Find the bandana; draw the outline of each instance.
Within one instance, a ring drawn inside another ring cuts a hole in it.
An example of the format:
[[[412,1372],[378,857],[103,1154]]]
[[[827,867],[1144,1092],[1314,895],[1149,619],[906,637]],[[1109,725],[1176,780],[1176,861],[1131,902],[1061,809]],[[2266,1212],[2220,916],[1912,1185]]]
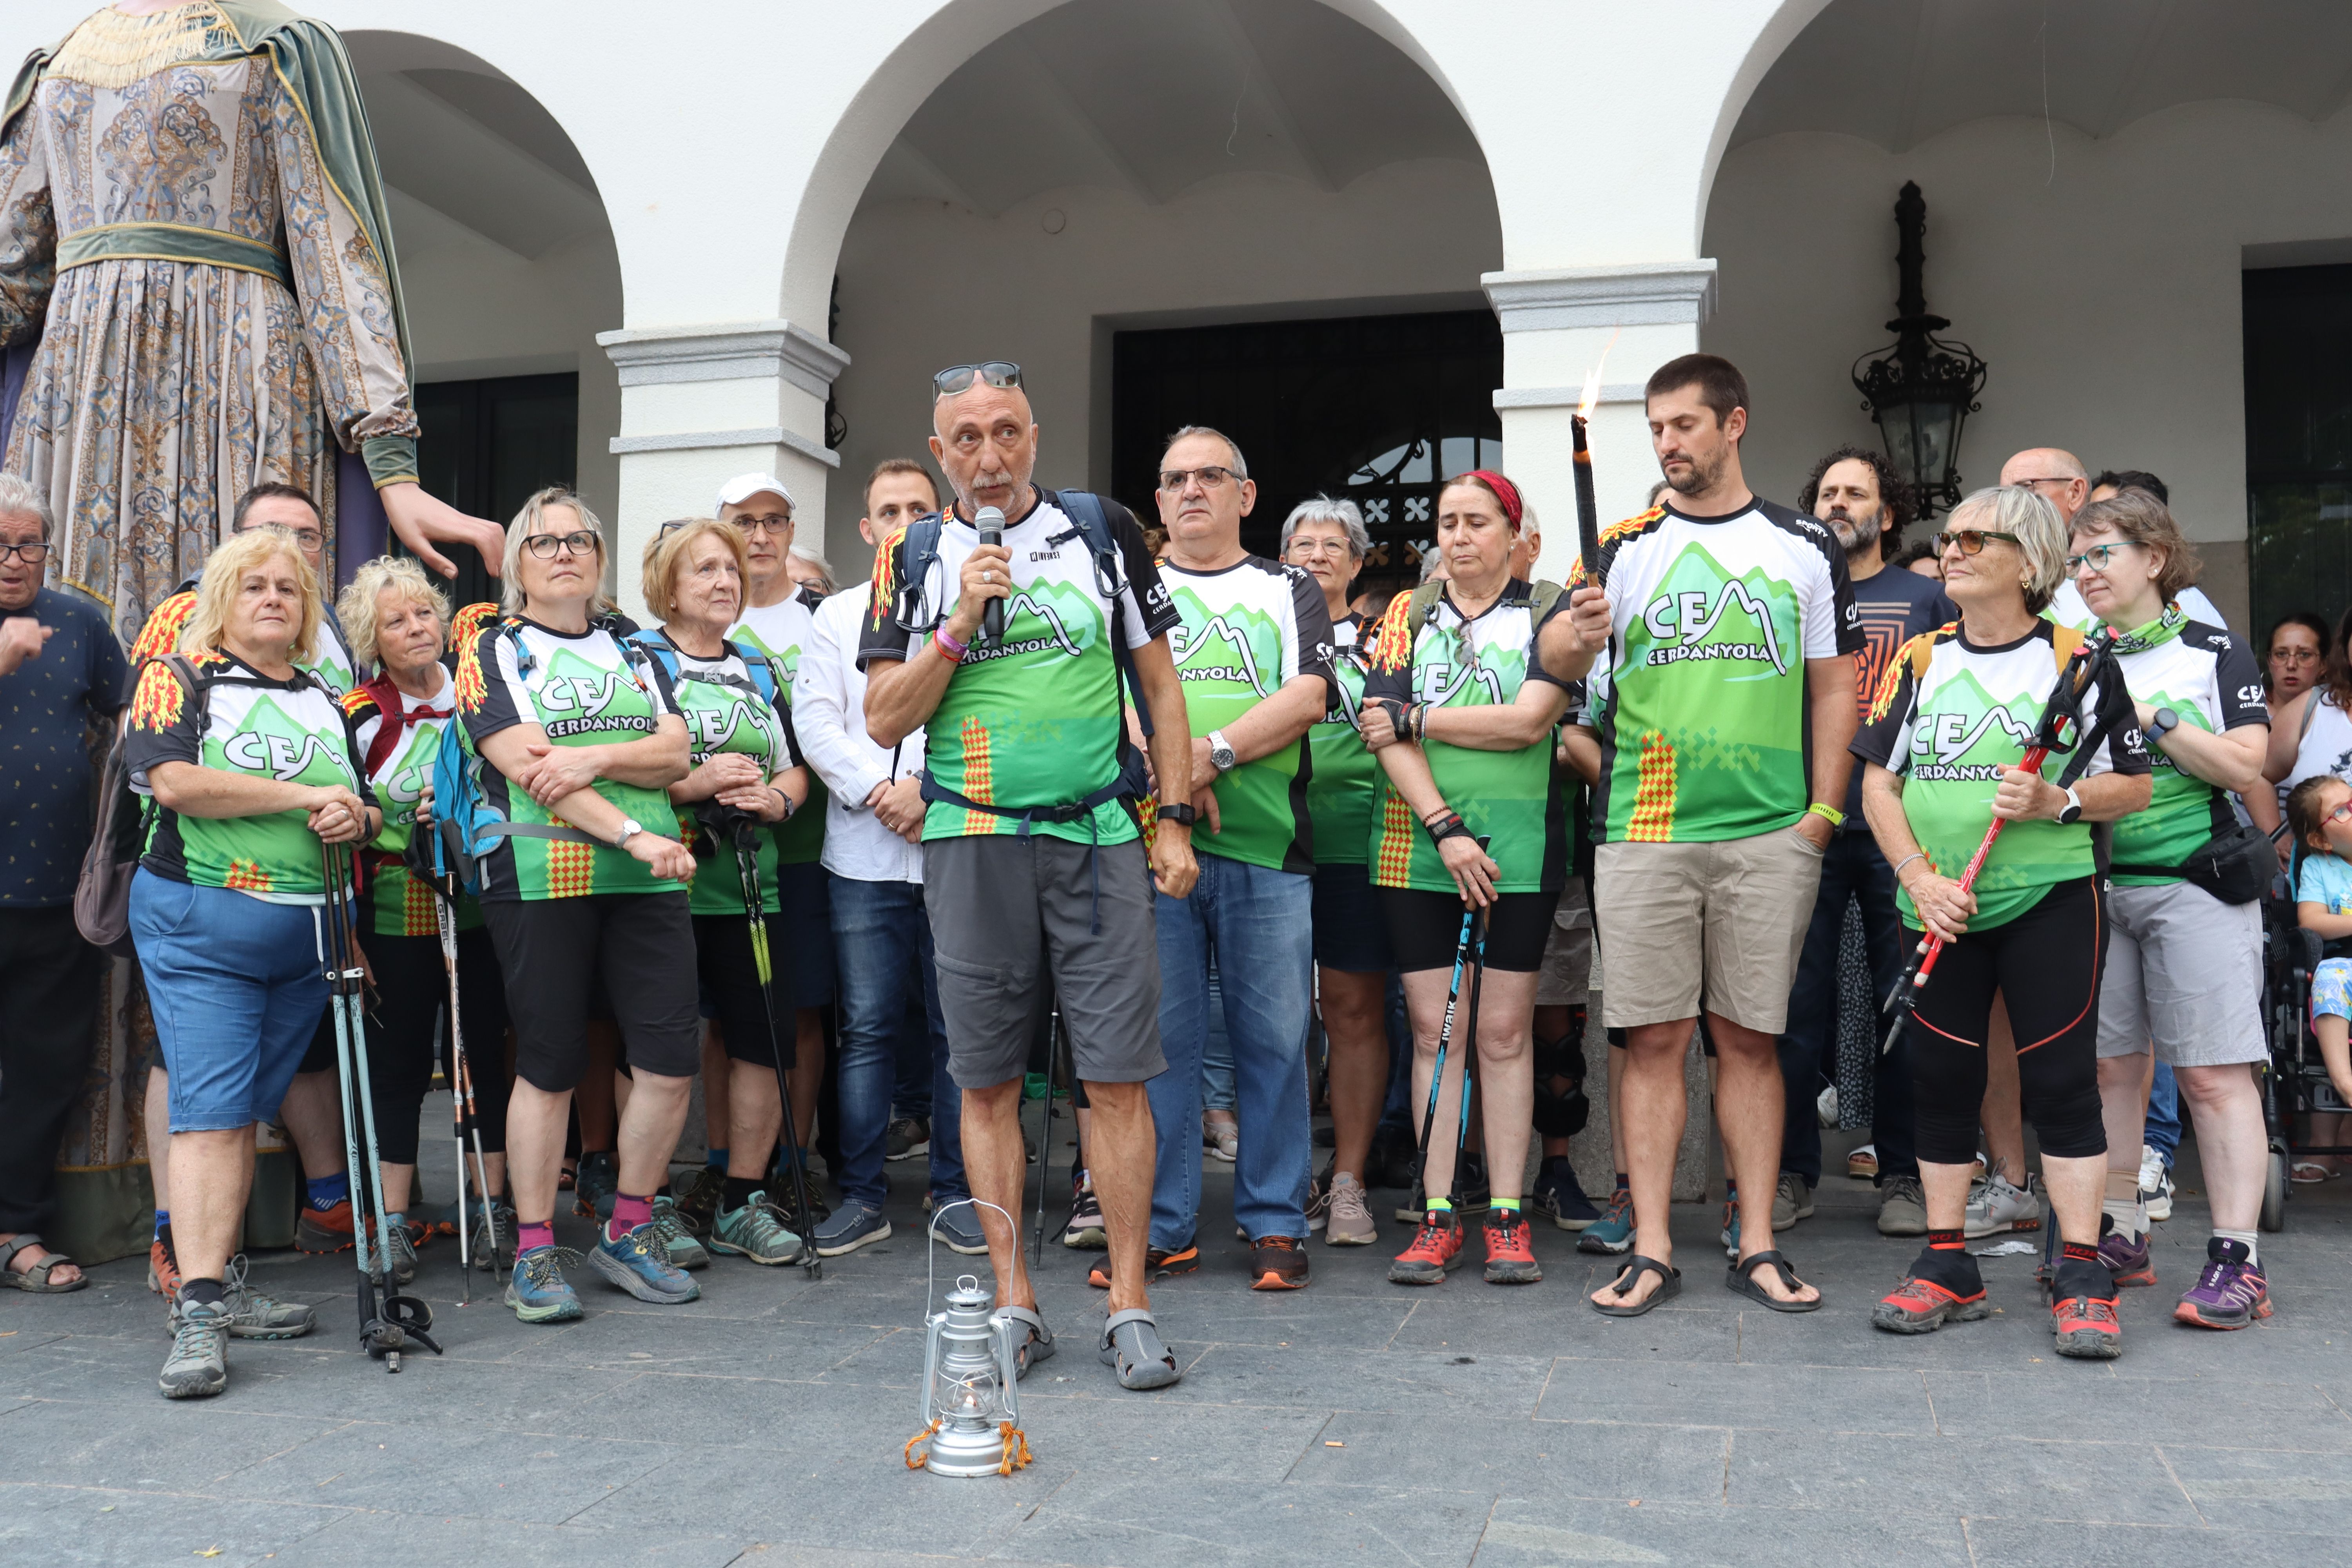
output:
[[[2186,612],[2177,604],[2168,605],[2158,618],[2132,631],[2115,635],[2112,645],[2115,652],[2120,655],[2131,655],[2158,647],[2177,637],[2187,623]]]
[[[1455,477],[1451,482],[1472,480],[1482,483],[1493,491],[1500,501],[1510,527],[1514,533],[1520,531],[1524,509],[1519,491],[1514,483],[1497,471],[1480,468],[1467,471]]]

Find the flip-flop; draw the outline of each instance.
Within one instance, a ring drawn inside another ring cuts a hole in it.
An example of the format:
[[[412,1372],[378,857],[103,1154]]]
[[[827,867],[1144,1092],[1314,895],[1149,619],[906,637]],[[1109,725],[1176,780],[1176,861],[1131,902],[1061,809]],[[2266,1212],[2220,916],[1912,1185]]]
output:
[[[68,1293],[87,1288],[90,1281],[87,1274],[65,1284],[55,1283],[55,1272],[58,1268],[74,1266],[74,1260],[67,1255],[52,1250],[47,1258],[20,1270],[15,1265],[16,1258],[24,1251],[47,1247],[38,1233],[24,1232],[0,1246],[0,1283],[31,1293]]]
[[[2314,1161],[2297,1161],[2291,1168],[2290,1181],[2297,1184],[2317,1184],[2332,1179],[2341,1173]]]
[[[1594,1311],[1613,1318],[1641,1317],[1680,1292],[1681,1278],[1679,1270],[1641,1254],[1628,1256],[1610,1289],[1622,1303],[1630,1297],[1643,1272],[1656,1273],[1662,1282],[1648,1297],[1635,1303],[1612,1305],[1591,1301]]]
[[[1034,1363],[1052,1357],[1056,1349],[1054,1337],[1036,1309],[1016,1306],[1007,1306],[997,1309],[997,1315],[1024,1326],[1028,1330],[1024,1342],[1015,1351],[1016,1380],[1025,1377]]]
[[[1818,1295],[1814,1300],[1791,1301],[1776,1299],[1752,1278],[1754,1270],[1761,1265],[1776,1269],[1785,1288],[1794,1290],[1804,1285],[1780,1250],[1760,1250],[1727,1269],[1727,1287],[1735,1292],[1749,1298],[1778,1312],[1801,1313],[1817,1310],[1824,1300]]]
[[[1115,1368],[1121,1386],[1130,1390],[1156,1389],[1174,1384],[1181,1377],[1175,1359],[1158,1335],[1155,1319],[1148,1310],[1131,1309],[1109,1314],[1105,1321],[1098,1349],[1101,1362]]]

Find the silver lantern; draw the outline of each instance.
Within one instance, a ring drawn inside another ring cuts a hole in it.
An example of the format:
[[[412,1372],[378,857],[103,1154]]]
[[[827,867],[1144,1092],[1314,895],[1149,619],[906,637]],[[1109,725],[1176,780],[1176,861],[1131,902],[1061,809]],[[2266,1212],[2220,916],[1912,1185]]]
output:
[[[1029,1460],[1026,1443],[1018,1427],[1016,1353],[1020,1326],[992,1310],[990,1298],[974,1276],[966,1275],[946,1294],[944,1310],[927,1316],[921,1417],[924,1428],[908,1447],[908,1464],[940,1475],[960,1477],[1010,1473]],[[928,1440],[928,1451],[919,1456],[914,1449]]]

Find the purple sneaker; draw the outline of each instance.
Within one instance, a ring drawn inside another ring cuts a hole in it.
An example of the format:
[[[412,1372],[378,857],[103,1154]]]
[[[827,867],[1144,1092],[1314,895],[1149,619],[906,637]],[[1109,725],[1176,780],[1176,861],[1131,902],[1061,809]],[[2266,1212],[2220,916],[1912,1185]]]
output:
[[[2179,1322],[2216,1330],[2237,1330],[2273,1314],[2273,1308],[2267,1294],[2265,1275],[2248,1259],[2248,1250],[2242,1242],[2215,1236],[2209,1240],[2209,1259],[2196,1285],[2182,1297],[2173,1314]]]
[[[2158,1279],[2153,1264],[2149,1236],[2144,1235],[2135,1240],[2125,1237],[2121,1232],[2110,1228],[2102,1236],[2097,1260],[2110,1270],[2116,1287],[2153,1286]]]

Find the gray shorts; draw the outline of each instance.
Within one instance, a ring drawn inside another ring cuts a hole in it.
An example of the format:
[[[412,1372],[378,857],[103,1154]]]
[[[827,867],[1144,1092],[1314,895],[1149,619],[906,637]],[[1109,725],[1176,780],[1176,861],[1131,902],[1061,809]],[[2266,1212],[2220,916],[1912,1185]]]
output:
[[[1751,1030],[1777,1036],[1785,1030],[1790,987],[1818,890],[1823,854],[1792,826],[1739,839],[1711,842],[1612,842],[1597,846],[1594,877],[1600,942],[1609,973],[1601,991],[1604,1026],[1623,1029],[1694,1017],[1702,1006]]]
[[[932,929],[940,1001],[948,1036],[950,1073],[961,1089],[982,1089],[1022,1077],[1049,1003],[1048,979],[1058,995],[1078,1079],[1098,1083],[1143,1082],[1165,1070],[1159,1029],[1160,984],[1152,885],[1141,842],[1093,847],[1042,835],[992,835],[932,840],[924,845],[925,901]],[[1099,934],[1095,934],[1097,871],[1099,875]]]
[[[2231,906],[2184,880],[2141,887],[2113,887],[2107,896],[2109,948],[2100,990],[2097,1054],[2102,1058],[2135,1055],[2154,1047],[2158,1058],[2177,1068],[2261,1061],[2268,1057],[2261,1016],[2262,931],[2259,903]]]
[[[1587,1005],[1592,964],[1592,921],[1586,884],[1582,878],[1570,877],[1559,900],[1538,975],[1535,1006],[1576,1006]]]

